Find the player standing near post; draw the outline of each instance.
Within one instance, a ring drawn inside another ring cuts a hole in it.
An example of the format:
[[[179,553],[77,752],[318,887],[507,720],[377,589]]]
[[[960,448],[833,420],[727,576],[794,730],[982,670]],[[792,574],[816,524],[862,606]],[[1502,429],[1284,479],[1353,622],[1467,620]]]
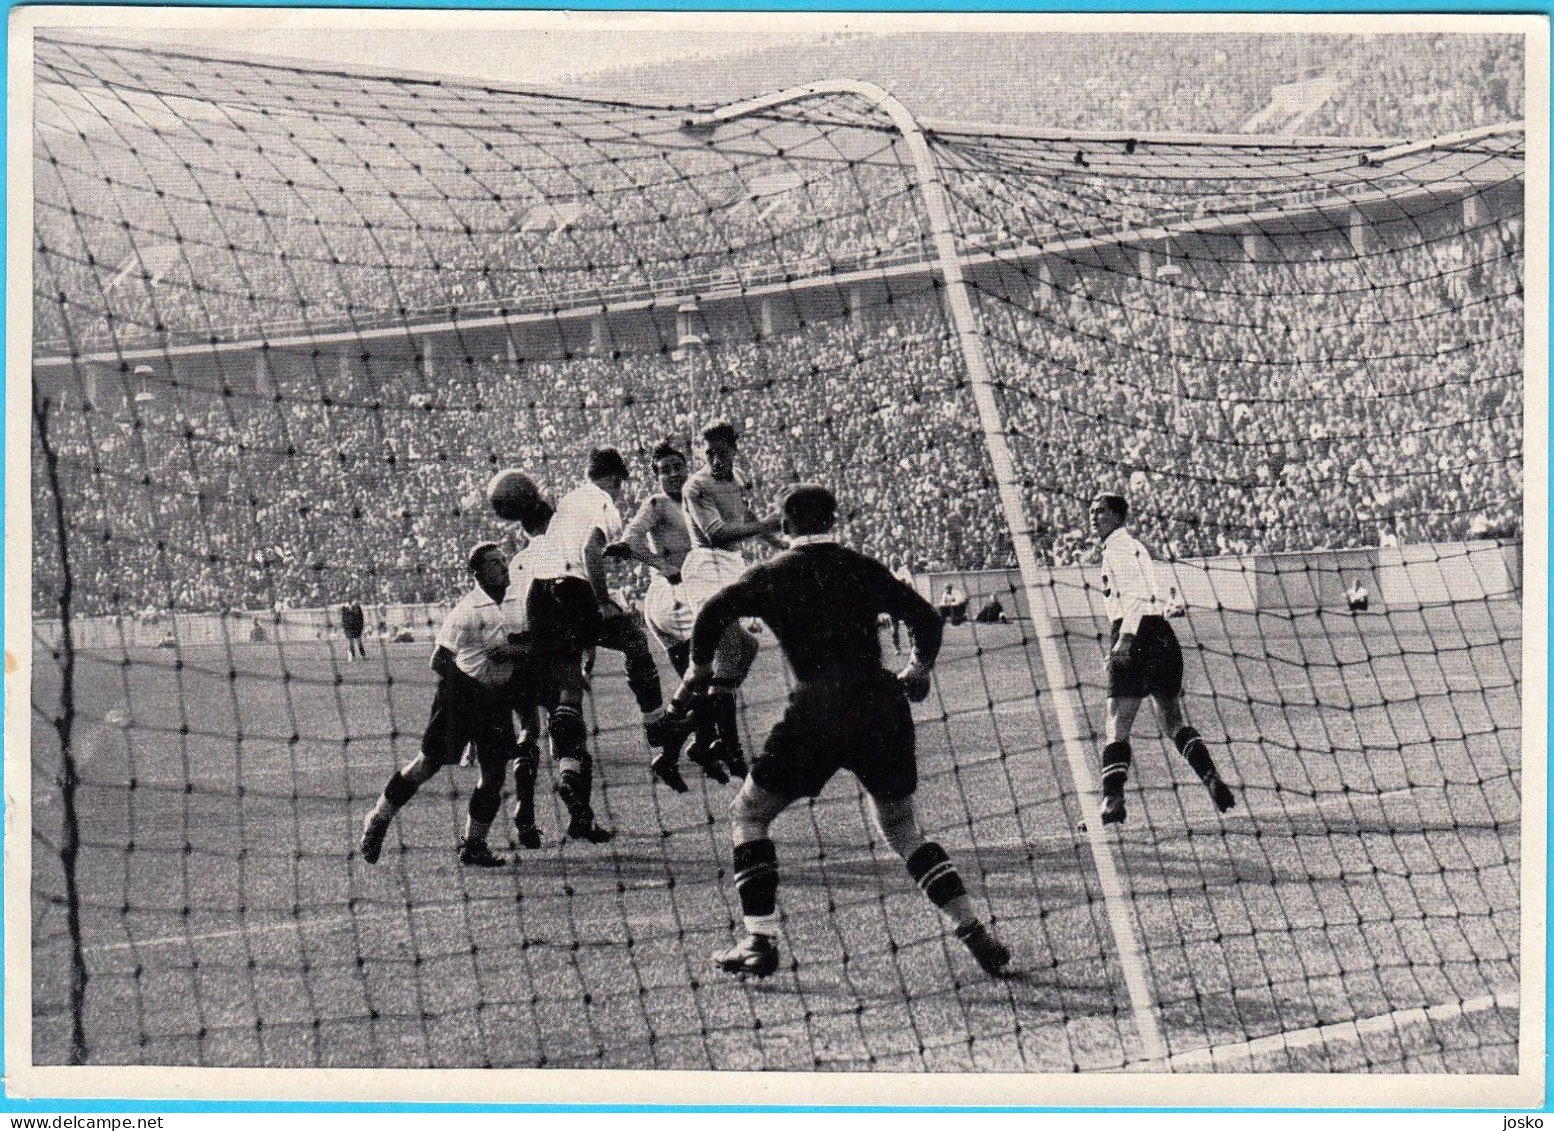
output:
[[[714,658],[727,630],[742,617],[760,617],[773,631],[798,681],[784,716],[774,727],[732,804],[735,883],[743,910],[746,937],[714,960],[728,973],[765,977],[778,966],[776,899],[779,879],[776,852],[768,833],[771,823],[797,798],[817,795],[839,768],[853,772],[868,793],[877,825],[928,899],[953,922],[955,932],[986,972],[999,973],[1010,961],[1009,951],[976,917],[959,875],[942,846],[925,839],[917,823],[913,799],[916,788],[915,729],[909,702],[926,699],[943,632],[938,612],[874,559],[836,545],[831,535],[837,501],[827,488],[805,483],[788,491],[780,513],[792,548],[758,566],[711,598],[697,616],[692,639],[692,665],[675,699],[693,695],[715,679]],[[898,675],[883,670],[877,617],[883,612],[907,622],[915,645],[908,666]]]
[[[443,765],[457,764],[466,745],[474,746],[480,769],[480,780],[470,798],[464,837],[458,850],[461,863],[497,868],[507,861],[490,850],[485,840],[500,804],[501,786],[508,762],[521,757],[512,722],[511,691],[528,650],[514,643],[501,607],[508,588],[508,562],[495,542],[478,544],[469,554],[468,567],[476,583],[452,609],[439,628],[431,666],[440,677],[418,757],[392,775],[373,809],[366,815],[360,840],[361,855],[368,864],[377,863],[391,819]]]
[[[739,434],[732,424],[718,420],[703,430],[705,465],[687,480],[682,491],[685,517],[693,546],[682,567],[683,591],[693,611],[698,612],[719,590],[743,577],[746,564],[739,545],[752,538],[772,538],[783,525],[780,511],[758,519],[751,504],[749,483],[735,469]],[[708,764],[720,760],[737,776],[744,776],[745,765],[740,743],[735,692],[743,684],[760,648],[754,637],[736,622],[729,622],[719,640],[714,668],[705,699],[692,709],[696,732],[689,754],[717,780],[728,780]]]
[[[1198,731],[1187,724],[1182,701],[1183,661],[1180,646],[1168,621],[1156,585],[1154,563],[1147,549],[1125,528],[1129,505],[1121,495],[1098,494],[1089,509],[1091,525],[1102,546],[1101,589],[1112,631],[1112,644],[1108,659],[1109,678],[1106,743],[1102,758],[1102,824],[1122,823],[1127,818],[1123,794],[1132,760],[1130,733],[1143,697],[1153,697],[1161,726],[1205,786],[1220,813],[1235,807],[1235,796],[1220,777],[1211,754]]]

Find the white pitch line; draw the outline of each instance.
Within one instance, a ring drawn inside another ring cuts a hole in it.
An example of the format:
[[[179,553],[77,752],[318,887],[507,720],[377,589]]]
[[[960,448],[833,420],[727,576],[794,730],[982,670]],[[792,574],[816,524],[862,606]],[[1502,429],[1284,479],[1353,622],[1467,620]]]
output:
[[[1491,994],[1461,1002],[1400,1010],[1359,1020],[1283,1033],[1226,1046],[1212,1046],[1175,1054],[1164,1058],[1163,1063],[1174,1070],[1212,1069],[1224,1066],[1226,1061],[1244,1060],[1262,1054],[1272,1054],[1326,1044],[1330,1040],[1358,1041],[1367,1036],[1390,1034],[1405,1026],[1447,1021],[1500,1008],[1519,1008],[1519,989],[1496,989]]]
[[[361,919],[374,917],[370,914],[329,919],[292,921],[253,925],[210,932],[153,938],[120,943],[103,944],[83,947],[83,951],[89,953],[104,953],[256,935],[282,931],[321,928],[328,929],[348,925]]]

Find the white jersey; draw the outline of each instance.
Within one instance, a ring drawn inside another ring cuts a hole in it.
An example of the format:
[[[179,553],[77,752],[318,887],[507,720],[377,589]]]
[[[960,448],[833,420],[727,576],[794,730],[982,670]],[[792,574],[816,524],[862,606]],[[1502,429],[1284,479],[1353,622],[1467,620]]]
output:
[[[561,558],[548,534],[534,535],[525,548],[514,556],[509,563],[509,585],[502,607],[504,616],[514,633],[527,632],[527,606],[530,587],[536,579],[563,576]]]
[[[536,578],[572,576],[588,580],[585,551],[595,532],[601,533],[606,545],[620,540],[623,529],[621,517],[615,503],[605,491],[592,483],[585,483],[562,497],[550,522],[545,535],[552,548],[553,558],[537,567],[555,572],[536,572]]]
[[[1122,621],[1120,632],[1124,634],[1137,634],[1142,617],[1163,615],[1165,607],[1157,588],[1153,559],[1146,548],[1125,528],[1119,527],[1110,534],[1103,544],[1101,588],[1107,617],[1112,622]]]
[[[451,652],[459,669],[482,684],[494,686],[510,681],[513,673],[511,661],[494,659],[494,649],[506,645],[509,633],[515,631],[507,620],[505,600],[501,606],[477,584],[462,596],[442,622],[436,637],[436,645]]]

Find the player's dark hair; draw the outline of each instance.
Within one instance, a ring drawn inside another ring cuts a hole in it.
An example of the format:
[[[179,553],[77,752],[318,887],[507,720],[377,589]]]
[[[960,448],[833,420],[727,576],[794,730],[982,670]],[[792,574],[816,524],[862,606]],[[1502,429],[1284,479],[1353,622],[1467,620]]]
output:
[[[473,574],[477,571],[481,560],[484,555],[492,551],[500,552],[501,548],[497,543],[488,541],[476,545],[470,552],[467,561],[468,571]]]
[[[830,490],[818,484],[802,483],[790,489],[783,498],[782,509],[785,523],[790,533],[797,535],[819,534],[829,531],[834,524],[836,509],[836,499]]]
[[[655,466],[662,458],[677,457],[683,460],[686,458],[685,453],[678,448],[672,441],[666,439],[657,444],[652,451],[651,460]]]
[[[706,441],[713,442],[736,443],[740,436],[734,425],[725,420],[718,420],[707,426],[702,432],[702,438]]]
[[[1116,494],[1102,494],[1096,499],[1107,507],[1121,522],[1127,520],[1129,510],[1127,501],[1123,496]]]

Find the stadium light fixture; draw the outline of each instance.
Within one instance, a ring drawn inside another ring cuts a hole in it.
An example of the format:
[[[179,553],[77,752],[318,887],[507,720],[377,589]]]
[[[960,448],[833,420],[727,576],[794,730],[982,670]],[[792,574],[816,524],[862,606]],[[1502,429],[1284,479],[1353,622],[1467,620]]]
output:
[[[150,391],[148,382],[150,377],[154,372],[153,368],[146,364],[140,364],[135,367],[134,374],[140,378],[140,389],[136,393],[133,398],[136,403],[145,403],[155,401],[155,395]]]

